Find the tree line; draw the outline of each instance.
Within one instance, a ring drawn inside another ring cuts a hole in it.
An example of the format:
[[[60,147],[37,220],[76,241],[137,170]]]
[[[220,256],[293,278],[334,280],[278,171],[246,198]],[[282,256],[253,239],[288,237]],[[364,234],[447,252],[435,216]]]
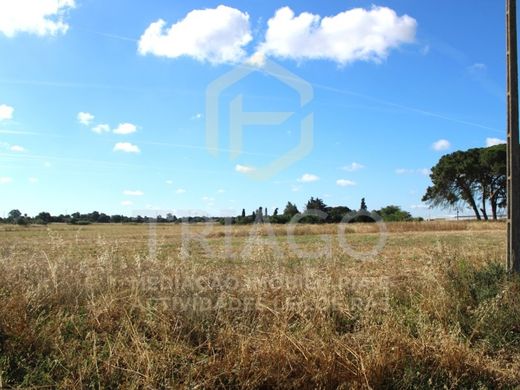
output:
[[[136,224],[153,222],[158,223],[178,223],[185,222],[189,223],[214,222],[225,224],[242,224],[267,223],[284,224],[292,222],[317,224],[315,223],[339,223],[345,220],[350,223],[359,222],[375,222],[374,217],[369,215],[367,206],[364,197],[358,211],[345,206],[328,206],[320,197],[311,197],[301,213],[295,203],[288,202],[282,212],[277,208],[270,214],[267,208],[260,207],[248,214],[244,208],[240,215],[228,218],[195,216],[185,217],[178,217],[170,213],[164,216],[158,215],[154,217],[144,216],[129,217],[122,215],[110,215],[96,211],[85,214],[80,213],[52,215],[48,212],[43,212],[31,217],[17,209],[11,210],[6,218],[0,218],[0,223],[24,225],[34,224],[65,223],[75,225],[86,225],[94,223],[131,223]],[[402,221],[421,220],[413,218],[411,214],[394,205],[390,205],[379,210],[373,210],[383,221]]]
[[[269,216],[268,209],[260,207],[248,216],[243,208],[241,215],[232,219],[232,223],[241,224],[246,224],[266,222],[281,224],[289,223],[293,222],[314,224],[319,223],[335,223],[346,222],[350,223],[361,222],[374,222],[379,218],[384,221],[388,222],[393,221],[403,221],[422,220],[422,218],[415,218],[408,212],[395,205],[390,205],[378,210],[373,210],[370,214],[364,198],[361,199],[360,209],[354,210],[346,206],[328,206],[320,197],[311,197],[301,213],[296,204],[289,201],[281,213],[277,207],[273,213]]]

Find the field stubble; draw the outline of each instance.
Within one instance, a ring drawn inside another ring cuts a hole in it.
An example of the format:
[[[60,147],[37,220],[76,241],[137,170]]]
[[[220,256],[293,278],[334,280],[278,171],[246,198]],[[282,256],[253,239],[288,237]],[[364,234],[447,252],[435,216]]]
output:
[[[449,222],[387,224],[388,237],[384,249],[368,261],[349,257],[340,244],[337,225],[297,225],[293,239],[287,237],[287,226],[246,226],[112,225],[27,227],[0,226],[0,387],[22,386],[163,388],[167,387],[306,388],[385,388],[452,387],[487,388],[520,386],[520,281],[504,274],[505,227],[504,223]],[[367,252],[381,236],[376,224],[348,225],[345,239],[356,252]]]

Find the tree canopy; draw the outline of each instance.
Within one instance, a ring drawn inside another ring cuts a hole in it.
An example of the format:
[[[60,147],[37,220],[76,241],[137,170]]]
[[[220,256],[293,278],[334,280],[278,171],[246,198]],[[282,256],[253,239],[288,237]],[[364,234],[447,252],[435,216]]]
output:
[[[327,207],[323,200],[317,197],[316,198],[312,197],[309,200],[306,205],[306,210],[310,211],[311,210],[316,210],[324,212],[327,212]]]
[[[386,222],[410,221],[414,219],[410,213],[402,209],[398,206],[394,205],[389,205],[375,212]]]
[[[506,201],[506,145],[497,145],[486,148],[476,148],[465,151],[459,151],[443,156],[433,168],[430,177],[432,181],[432,185],[428,187],[422,200],[433,206],[437,206],[449,208],[456,208],[462,206],[466,206],[472,209],[478,220],[489,218],[487,204],[491,206],[492,219],[497,219],[498,209],[505,207]]]
[[[283,212],[284,216],[291,218],[298,214],[299,212],[297,206],[290,202],[288,202]]]

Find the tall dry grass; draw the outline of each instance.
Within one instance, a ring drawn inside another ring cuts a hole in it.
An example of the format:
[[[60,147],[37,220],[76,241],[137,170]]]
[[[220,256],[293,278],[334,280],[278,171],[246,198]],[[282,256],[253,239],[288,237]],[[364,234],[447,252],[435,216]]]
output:
[[[466,221],[456,225],[415,226],[416,234],[402,224],[389,225],[390,236],[384,250],[369,262],[348,258],[335,240],[330,226],[301,226],[295,241],[303,251],[316,251],[323,242],[323,236],[331,238],[328,250],[300,259],[279,232],[274,245],[269,234],[235,229],[227,249],[220,228],[194,227],[192,232],[208,238],[207,249],[197,240],[181,248],[182,232],[175,226],[157,227],[155,255],[150,257],[147,227],[88,226],[79,230],[64,226],[4,231],[0,239],[0,387],[135,388],[423,388],[427,387],[504,388],[520,386],[520,280],[508,278],[502,268],[504,243],[502,226],[490,224],[485,229]],[[352,246],[362,251],[374,243],[373,226],[359,226],[348,234]]]

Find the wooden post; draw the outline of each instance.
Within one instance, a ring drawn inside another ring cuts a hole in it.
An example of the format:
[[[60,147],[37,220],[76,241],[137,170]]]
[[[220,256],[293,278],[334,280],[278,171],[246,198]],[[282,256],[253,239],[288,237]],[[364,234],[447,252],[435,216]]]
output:
[[[507,38],[507,101],[508,109],[507,120],[508,124],[507,133],[507,245],[507,267],[510,272],[520,273],[520,170],[519,147],[519,120],[518,95],[517,40],[516,5],[516,0],[506,0]]]

